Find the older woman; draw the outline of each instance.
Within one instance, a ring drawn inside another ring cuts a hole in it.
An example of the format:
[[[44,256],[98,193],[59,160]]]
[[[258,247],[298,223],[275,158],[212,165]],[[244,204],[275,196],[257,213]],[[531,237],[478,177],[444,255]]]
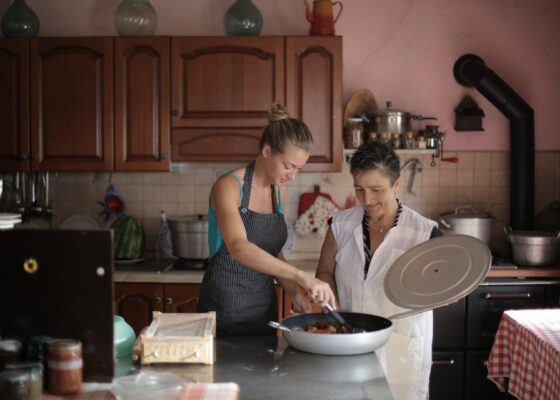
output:
[[[316,276],[330,284],[337,297],[342,310],[372,314],[386,317],[406,311],[390,301],[383,289],[384,277],[396,258],[412,247],[440,234],[435,223],[402,204],[398,198],[400,167],[399,158],[386,146],[376,142],[370,142],[359,147],[352,157],[350,169],[359,206],[336,213],[333,217],[322,248]],[[393,321],[394,329],[389,341],[377,354],[396,399],[427,399],[431,363],[432,327],[432,312],[430,311]]]

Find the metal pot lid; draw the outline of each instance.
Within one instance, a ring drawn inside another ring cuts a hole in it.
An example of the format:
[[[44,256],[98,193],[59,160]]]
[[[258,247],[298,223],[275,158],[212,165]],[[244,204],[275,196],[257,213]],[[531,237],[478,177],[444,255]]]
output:
[[[442,214],[440,217],[445,218],[450,220],[455,219],[462,219],[483,218],[489,218],[494,219],[495,217],[491,214],[484,211],[480,211],[475,208],[471,206],[463,206],[457,207],[454,211]]]
[[[491,253],[488,247],[480,240],[468,235],[457,234],[438,237],[414,247],[400,256],[391,266],[384,280],[385,293],[393,303],[401,307],[409,309],[423,309],[428,310],[456,302],[476,289],[486,276],[491,264]]]

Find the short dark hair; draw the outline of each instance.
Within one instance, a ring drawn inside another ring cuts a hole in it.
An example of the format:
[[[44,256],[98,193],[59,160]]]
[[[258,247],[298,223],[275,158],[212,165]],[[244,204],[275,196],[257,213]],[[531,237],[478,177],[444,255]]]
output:
[[[303,121],[295,118],[291,118],[289,114],[281,104],[277,103],[273,103],[269,112],[269,123],[265,128],[259,143],[259,149],[262,150],[265,144],[269,144],[273,154],[283,153],[287,144],[291,144],[310,153],[313,139],[309,129]]]
[[[352,175],[360,175],[360,174],[375,170],[381,170],[388,178],[393,186],[400,176],[400,160],[393,150],[386,145],[379,142],[367,142],[369,143],[362,144],[353,154],[350,161],[350,171]]]

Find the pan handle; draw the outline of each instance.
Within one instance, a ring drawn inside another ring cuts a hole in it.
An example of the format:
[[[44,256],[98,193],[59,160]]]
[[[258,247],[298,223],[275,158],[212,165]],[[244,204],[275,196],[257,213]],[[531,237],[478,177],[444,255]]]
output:
[[[294,332],[288,328],[275,321],[270,321],[269,320],[268,325],[276,329],[278,329],[284,332],[286,332],[290,334],[290,335]]]

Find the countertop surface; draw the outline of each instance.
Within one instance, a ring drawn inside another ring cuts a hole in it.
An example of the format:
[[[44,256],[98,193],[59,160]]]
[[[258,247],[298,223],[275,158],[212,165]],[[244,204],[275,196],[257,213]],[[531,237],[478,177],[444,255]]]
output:
[[[393,398],[375,353],[351,356],[326,356],[304,353],[292,348],[280,337],[225,337],[215,339],[216,347],[216,362],[212,365],[187,364],[183,365],[142,367],[144,370],[169,371],[183,377],[186,382],[208,383],[235,382],[240,386],[240,400],[259,399],[338,399],[353,400],[370,399],[381,400]]]
[[[135,264],[115,265],[114,282],[177,283],[201,283],[204,272],[204,270],[176,270],[172,268],[173,260],[167,259],[157,259],[153,258]],[[508,263],[501,265],[492,267],[486,277],[490,279],[495,278],[530,279],[545,279],[560,280],[560,266],[554,267],[520,267]],[[318,260],[288,260],[289,263],[313,275],[317,266]]]

